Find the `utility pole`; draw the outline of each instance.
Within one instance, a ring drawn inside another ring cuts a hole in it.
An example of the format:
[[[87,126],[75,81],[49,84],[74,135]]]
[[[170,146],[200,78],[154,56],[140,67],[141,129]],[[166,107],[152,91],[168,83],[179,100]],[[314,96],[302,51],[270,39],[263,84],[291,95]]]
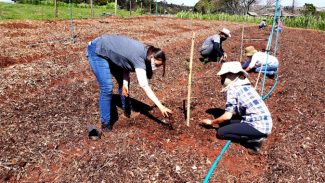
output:
[[[115,16],[117,16],[117,0],[115,0]]]
[[[54,11],[54,17],[57,18],[58,16],[58,11],[57,0],[54,0],[54,7],[55,11],[54,9],[55,13]]]
[[[130,17],[131,15],[131,5],[132,1],[130,0],[129,0],[130,2],[129,7],[130,13]]]
[[[91,8],[91,16],[93,19],[94,15],[93,4],[93,0],[90,0]]]
[[[143,0],[140,0],[141,6],[140,4],[141,10],[141,16],[143,12]]]
[[[156,16],[158,16],[158,0],[156,0]]]

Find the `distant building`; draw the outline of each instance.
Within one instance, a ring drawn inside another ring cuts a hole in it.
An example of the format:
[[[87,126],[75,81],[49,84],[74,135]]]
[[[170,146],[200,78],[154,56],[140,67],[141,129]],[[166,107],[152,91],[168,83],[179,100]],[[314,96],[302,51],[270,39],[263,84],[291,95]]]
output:
[[[323,12],[325,12],[325,7],[316,7],[316,11]]]
[[[0,0],[0,2],[9,3],[15,3],[17,1],[15,0]]]
[[[258,14],[254,12],[247,12],[247,14],[254,17],[258,16]]]

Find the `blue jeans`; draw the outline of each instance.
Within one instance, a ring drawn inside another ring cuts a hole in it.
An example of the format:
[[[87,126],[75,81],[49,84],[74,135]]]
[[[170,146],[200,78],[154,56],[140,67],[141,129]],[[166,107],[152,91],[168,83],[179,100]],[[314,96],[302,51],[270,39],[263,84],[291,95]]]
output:
[[[278,68],[278,63],[277,63],[273,65],[269,65],[265,66],[267,65],[263,65],[261,66],[256,68],[255,71],[256,72],[260,72],[261,70],[261,73],[266,73],[266,75],[270,76],[275,74],[275,70],[276,72]],[[266,70],[265,72],[265,68],[266,66]]]
[[[108,63],[110,62],[104,58],[97,55],[96,52],[96,45],[97,39],[95,39],[88,45],[87,50],[87,56],[92,70],[96,78],[99,85],[100,90],[99,103],[100,115],[100,119],[102,124],[110,124],[111,120],[111,107],[113,90],[113,86],[112,75],[117,79],[119,87],[119,93],[121,97],[122,108],[125,109],[125,97],[122,96],[123,74],[123,70],[118,68],[117,69],[113,69],[111,70],[115,72],[111,72],[110,65],[114,67],[113,64]]]

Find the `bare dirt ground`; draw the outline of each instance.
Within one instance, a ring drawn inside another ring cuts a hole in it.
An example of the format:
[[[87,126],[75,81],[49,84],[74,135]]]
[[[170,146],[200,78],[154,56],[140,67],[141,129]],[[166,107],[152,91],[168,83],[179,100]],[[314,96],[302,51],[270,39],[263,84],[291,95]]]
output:
[[[202,182],[213,162],[226,142],[215,137],[216,133],[214,129],[203,128],[197,124],[201,118],[216,116],[222,112],[225,100],[216,73],[221,67],[216,63],[202,64],[199,60],[198,50],[203,40],[221,27],[228,27],[232,32],[233,37],[224,43],[224,48],[231,60],[240,60],[241,25],[227,22],[188,20],[169,18],[161,18],[139,17],[140,18],[112,18],[85,20],[76,20],[74,32],[77,36],[75,44],[68,41],[71,34],[70,21],[17,21],[0,23],[0,110],[0,182]],[[280,61],[279,82],[275,90],[266,102],[273,116],[274,130],[263,147],[262,154],[257,156],[250,155],[245,148],[237,144],[231,144],[211,177],[211,182],[325,182],[325,144],[324,100],[325,32],[286,28],[281,34],[279,44],[279,57]],[[88,42],[103,34],[123,34],[139,40],[162,48],[167,52],[168,60],[167,74],[165,78],[160,77],[161,71],[157,72],[150,83],[159,98],[174,111],[173,117],[163,118],[158,110],[137,85],[136,80],[132,74],[131,94],[134,111],[129,119],[120,114],[112,133],[106,134],[98,141],[89,140],[87,134],[87,124],[99,125],[98,100],[98,87],[85,56],[85,50]],[[196,31],[191,112],[191,127],[185,126],[184,105],[187,95],[188,61],[190,53],[192,31]],[[255,25],[246,25],[244,38],[268,39],[270,29],[259,31]],[[253,45],[259,49],[264,48],[268,42],[264,40],[256,41],[244,41],[244,46]],[[266,91],[270,89],[274,81],[267,78]],[[254,84],[257,76],[252,73],[250,80]]]

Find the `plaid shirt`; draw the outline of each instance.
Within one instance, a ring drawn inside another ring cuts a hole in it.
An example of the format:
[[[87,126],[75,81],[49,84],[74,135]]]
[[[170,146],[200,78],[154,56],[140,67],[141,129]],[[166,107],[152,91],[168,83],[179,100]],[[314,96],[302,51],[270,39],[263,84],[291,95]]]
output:
[[[226,111],[238,114],[242,117],[241,122],[243,123],[247,123],[262,133],[267,134],[271,134],[272,124],[272,120],[271,115],[267,107],[261,97],[251,85],[241,85],[239,86],[233,86],[228,89],[227,94]]]

